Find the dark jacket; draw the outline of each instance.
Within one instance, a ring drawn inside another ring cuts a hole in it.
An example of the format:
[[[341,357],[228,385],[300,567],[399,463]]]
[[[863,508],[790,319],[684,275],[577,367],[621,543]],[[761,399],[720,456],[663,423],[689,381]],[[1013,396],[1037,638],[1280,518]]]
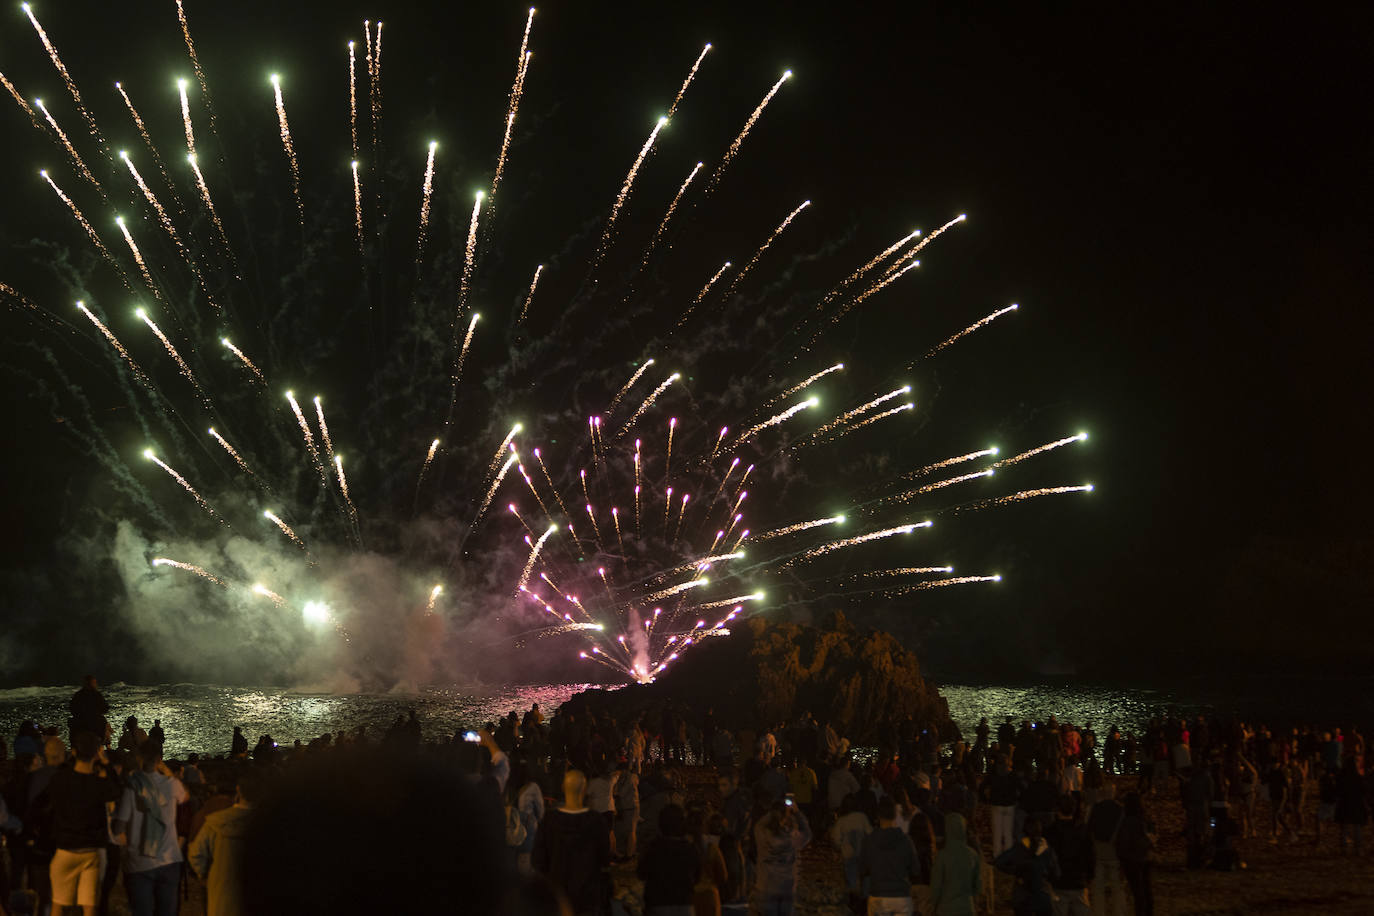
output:
[[[875,831],[864,838],[861,849],[860,860],[861,873],[870,877],[870,896],[910,898],[912,885],[921,875],[921,865],[915,848],[909,836],[898,827],[886,827]]]
[[[1092,838],[1087,826],[1060,818],[1046,830],[1045,836],[1055,853],[1060,867],[1060,876],[1052,882],[1055,889],[1078,890],[1087,887],[1092,882],[1095,868],[1095,852]]]
[[[555,809],[548,812],[537,833],[531,860],[534,868],[548,877],[551,883],[565,893],[575,912],[597,910],[602,904],[605,873],[610,861],[610,836],[604,819],[599,813],[586,810],[574,814]]]
[[[1015,882],[1012,893],[1012,904],[1015,909],[1050,910],[1053,902],[1051,882],[1059,878],[1060,870],[1055,853],[1043,837],[1032,841],[1031,837],[1025,837],[998,856],[994,864],[999,870],[1014,876]]]
[[[701,854],[696,844],[688,838],[658,836],[640,854],[637,870],[639,876],[644,882],[644,905],[646,910],[656,906],[683,906],[692,904],[694,889],[701,866]]]

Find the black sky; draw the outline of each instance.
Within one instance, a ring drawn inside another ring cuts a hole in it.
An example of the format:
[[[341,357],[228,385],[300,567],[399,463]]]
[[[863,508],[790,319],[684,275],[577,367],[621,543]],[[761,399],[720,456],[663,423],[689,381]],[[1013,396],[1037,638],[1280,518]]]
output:
[[[1035,472],[1045,484],[1095,482],[1091,500],[1019,505],[994,522],[985,558],[1017,571],[1018,586],[986,595],[880,609],[873,620],[926,639],[935,669],[950,675],[1119,670],[1147,677],[1158,665],[1230,648],[1227,627],[1198,626],[1198,618],[1237,619],[1296,610],[1266,604],[1234,583],[1260,556],[1300,556],[1281,591],[1321,618],[1320,641],[1340,631],[1345,653],[1366,654],[1374,641],[1320,577],[1369,582],[1369,570],[1333,545],[1366,543],[1374,500],[1365,466],[1374,431],[1369,401],[1371,251],[1370,13],[1354,4],[1325,7],[1018,7],[977,12],[955,5],[664,3],[540,8],[526,105],[535,125],[511,159],[561,198],[530,248],[551,248],[605,208],[654,116],[663,110],[704,40],[716,46],[637,192],[649,215],[680,180],[679,163],[720,153],[694,137],[729,135],[786,66],[797,74],[768,110],[731,175],[730,200],[746,239],[806,197],[821,210],[813,237],[853,232],[836,271],[910,230],[967,211],[970,223],[931,248],[913,282],[883,293],[843,334],[885,341],[875,353],[914,352],[1012,300],[1022,311],[952,352],[939,377],[949,394],[931,434],[978,444],[1004,433],[1089,429],[1090,445]],[[212,85],[282,69],[298,102],[292,118],[306,167],[347,148],[342,47],[369,14],[386,19],[386,111],[419,138],[438,135],[478,185],[493,159],[524,12],[517,4],[365,7],[355,3],[234,4],[232,8],[186,2]],[[13,376],[5,400],[4,551],[14,569],[48,562],[96,473]],[[36,7],[83,90],[94,97],[118,76],[147,85],[187,71],[171,2],[137,12],[75,12],[55,2]],[[9,177],[2,238],[7,246],[26,240],[26,213],[53,208],[48,190],[28,176],[54,158],[6,97],[0,100],[0,173]],[[23,15],[14,9],[0,28],[0,68],[28,94],[63,92]],[[1284,665],[1283,633],[1254,647],[1247,665]],[[72,680],[59,657],[28,677]],[[740,250],[727,230],[701,262]],[[7,336],[32,334],[31,326],[6,319]],[[160,103],[175,118],[174,89]]]

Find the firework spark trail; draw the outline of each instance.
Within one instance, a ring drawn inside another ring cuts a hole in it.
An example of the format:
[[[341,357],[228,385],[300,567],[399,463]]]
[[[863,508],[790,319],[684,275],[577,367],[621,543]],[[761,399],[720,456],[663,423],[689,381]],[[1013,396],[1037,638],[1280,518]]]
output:
[[[630,195],[637,173],[651,150],[661,129],[668,123],[667,117],[660,117],[639,152],[628,172],[613,205],[608,219],[603,231],[599,247],[592,264],[593,269],[599,264],[613,236],[615,224]]]
[[[416,251],[416,266],[419,267],[423,254],[430,214],[435,157],[437,146],[437,141],[430,141],[423,183]]]
[[[350,521],[356,532],[358,514],[351,497],[343,467],[343,461],[342,456],[335,454],[333,458],[333,462],[339,487],[349,512]]]
[[[160,467],[191,495],[203,510],[222,524],[226,524],[215,512],[211,506],[185,478],[175,470],[164,462],[150,449],[144,449],[143,456]]]
[[[518,462],[518,455],[513,452],[498,471],[474,517],[469,530],[475,527],[484,515],[510,468]]]
[[[217,231],[221,243],[232,260],[232,250],[226,232],[211,198],[208,186],[198,163],[198,156],[194,153],[190,153],[187,158],[192,169],[202,201]]]
[[[304,208],[300,190],[300,180],[299,165],[290,131],[280,83],[279,75],[273,74],[271,78],[279,124],[280,135],[285,153],[290,167],[293,191],[296,201],[302,227],[304,220]]]
[[[437,438],[432,441],[425,458],[418,476],[416,485],[417,497],[424,477],[437,452],[441,441]]]
[[[717,438],[713,444],[712,448],[705,460],[708,463],[713,460],[718,452],[723,441],[729,430],[729,426],[722,426],[720,430]]]
[[[138,186],[146,199],[156,212],[159,222],[181,256],[194,275],[207,301],[217,313],[221,310],[219,305],[209,291],[200,272],[193,259],[190,251],[183,242],[168,214],[147,184],[126,151],[121,150],[118,155],[125,163]]]
[[[995,472],[993,468],[983,470],[953,477],[931,483],[891,498],[889,500],[903,500],[950,486],[969,481],[993,476]]]
[[[1091,483],[1082,485],[1051,487],[1032,489],[1023,491],[1005,496],[982,500],[958,507],[956,511],[963,511],[1002,506],[1036,497],[1084,492],[1093,492],[1095,488]]]
[[[674,433],[677,423],[677,418],[674,417],[670,419],[667,441],[667,446],[664,475],[666,479],[670,474],[673,441]]]
[[[442,585],[435,585],[431,591],[428,601],[426,613],[432,615],[434,611],[438,597],[443,591]]]
[[[228,441],[212,427],[208,431],[209,435],[216,440],[233,459],[241,469],[252,476],[256,476],[247,463]]]
[[[60,189],[46,170],[40,170],[40,175],[52,188],[59,197],[70,210],[86,232],[98,251],[108,260],[115,264],[113,256],[105,246],[93,227],[73,201]]]
[[[502,441],[489,463],[486,474],[489,479],[495,473],[503,458],[511,449],[511,445],[515,437],[523,428],[522,424],[516,423],[511,428]]]
[[[381,112],[380,66],[381,62],[381,35],[382,21],[378,21],[375,42],[371,30],[370,21],[365,20],[365,32],[367,40],[367,66],[369,78],[369,97],[373,153],[372,166],[375,173],[379,160],[378,150],[380,139],[379,127]]]
[[[848,434],[861,428],[908,410],[912,410],[915,406],[914,402],[908,402],[844,427],[829,438],[833,439]]]
[[[282,596],[260,584],[255,584],[252,588],[253,593],[267,598],[273,602],[277,607],[281,607],[285,606],[285,600]]]
[[[349,95],[351,146],[353,158],[357,159],[359,154],[357,122],[356,73],[355,42],[351,40],[348,43]]]
[[[34,105],[42,114],[68,153],[78,170],[104,197],[105,192],[73,145],[44,104],[41,99],[35,98]]]
[[[189,29],[189,24],[183,8],[182,0],[177,0],[178,17],[190,60],[197,78],[210,120],[212,132],[218,132],[206,77],[199,60]]]
[[[666,116],[668,120],[672,118],[705,57],[713,47],[708,41],[688,73]]]
[[[184,134],[189,155],[197,155],[193,124],[187,91],[188,83],[185,79],[177,79],[183,122]]]
[[[292,391],[287,391],[286,397],[302,432],[305,443],[315,466],[324,475],[319,453],[314,436],[302,411]]]
[[[994,463],[992,467],[997,468],[1014,465],[1024,460],[1075,442],[1087,441],[1087,433],[1080,433],[1073,436],[1062,438],[1011,457]]]
[[[738,604],[745,601],[755,601],[764,599],[764,594],[756,592],[751,594],[739,595],[730,598],[717,600],[697,605],[690,606],[687,610],[697,611]]]
[[[543,461],[540,449],[535,448],[533,452],[548,485],[560,507],[564,517],[570,519],[571,515],[568,510],[558,489],[555,487],[547,468]],[[570,524],[570,532],[573,531]]]
[[[675,328],[679,329],[685,324],[696,308],[704,299],[714,285],[732,264],[730,261],[726,261],[721,267],[706,283],[691,301],[689,305],[677,321]]]
[[[476,192],[470,223],[468,238],[466,244],[464,266],[461,280],[456,322],[465,313],[470,292],[474,271],[477,245],[479,217],[484,197],[483,191]]]
[[[151,562],[152,567],[170,567],[191,572],[223,588],[228,588],[227,584],[222,580],[201,567],[187,563],[163,557],[156,557]]]
[[[508,110],[505,125],[503,139],[490,192],[494,204],[495,198],[506,164],[515,121],[522,95],[530,57],[528,46],[533,20],[536,10],[530,7],[517,61],[517,70],[509,97]]]
[[[353,183],[356,233],[361,258],[365,258],[365,250],[362,207],[362,200],[358,161],[355,157],[351,162],[351,168]]]
[[[841,524],[845,522],[845,516],[839,515],[808,521],[782,527],[765,532],[756,536],[754,540],[758,542],[794,533],[832,524]]]
[[[945,459],[912,472],[902,475],[901,479],[906,480],[915,479],[930,472],[983,457],[995,456],[1000,452],[996,446]]]
[[[716,188],[725,170],[738,153],[748,135],[755,125],[765,108],[787,80],[791,78],[792,70],[786,70],[765,96],[748,119],[741,131],[731,145],[713,174],[709,184],[709,188]]]
[[[888,593],[895,596],[913,592],[948,586],[989,582],[999,582],[1003,579],[1000,575],[976,576],[964,576],[933,580],[906,585],[894,590]]]
[[[724,294],[725,299],[730,296],[776,240],[800,213],[811,205],[811,200],[806,200],[789,214],[777,227],[761,247],[754,254],[741,271],[737,273]]]
[[[26,113],[36,128],[41,128],[37,115],[27,101],[8,78],[0,71],[0,82],[12,96],[15,101]]]
[[[321,397],[315,395],[313,402],[316,411],[317,421],[321,431],[321,436],[325,449],[325,453],[331,461],[334,456],[334,448],[323,410]]]
[[[241,362],[246,367],[255,375],[259,382],[265,384],[265,378],[263,374],[253,362],[236,346],[227,338],[221,338],[221,344],[233,353]]]
[[[126,105],[132,119],[155,163],[163,177],[167,186],[172,192],[173,200],[179,213],[184,213],[167,168],[140,114],[120,82],[116,82],[115,87]]]
[[[709,585],[709,580],[704,578],[696,578],[686,582],[671,586],[644,596],[641,601],[646,604],[654,602],[664,598],[680,594],[689,590]]]
[[[666,529],[668,522],[673,490],[673,486],[669,486],[666,488],[663,518],[663,523],[666,531]]]
[[[940,566],[938,567],[918,567],[894,568],[863,573],[853,577],[854,580],[888,578],[910,575],[938,574],[948,574],[953,572],[953,566]]]
[[[80,113],[88,126],[90,134],[103,150],[106,146],[93,116],[85,106],[77,86],[61,60],[55,47],[33,13],[29,3],[25,2],[21,6],[41,40],[58,72],[64,81]]]
[[[143,308],[138,308],[135,312],[136,316],[153,332],[176,363],[181,373],[194,387],[208,408],[209,404],[208,398],[189,366],[165,334],[147,314]]]
[[[703,167],[704,162],[698,162],[691,171],[678,190],[658,227],[641,264],[641,268],[646,265],[650,254],[656,246],[666,231],[670,221],[689,185]]]
[[[77,301],[76,306],[95,326],[125,361],[138,379],[149,390],[153,390],[153,384],[151,380],[138,364],[134,360],[127,350],[117,338],[90,310],[82,301]]]
[[[620,402],[641,377],[647,369],[656,362],[651,358],[641,364],[612,399],[606,411],[606,417],[613,415]]]
[[[855,418],[900,395],[909,393],[911,389],[908,385],[882,395],[870,401],[844,413],[817,429],[814,436],[820,437]]]
[[[551,521],[553,517],[532,479],[523,464],[518,464],[517,469],[526,483],[528,488],[538,504],[545,517]]]
[[[517,323],[523,321],[527,314],[541,274],[544,267],[545,266],[541,264],[536,267],[527,297],[517,318]]]
[[[813,397],[794,405],[766,420],[748,429],[739,436],[734,443],[736,447],[749,439],[755,434],[763,430],[782,423],[804,409],[817,406],[820,400]]]
[[[148,288],[155,298],[163,302],[162,295],[153,279],[140,250],[131,235],[122,217],[116,217],[116,223],[133,255],[135,261]]]
[[[302,550],[307,550],[306,545],[293,529],[277,515],[269,510],[264,510],[263,516],[274,523],[286,536]]]
[[[625,548],[618,513],[618,507],[612,507],[612,514],[614,526],[617,536],[617,540],[622,557],[625,553]]]
[[[1019,308],[1019,304],[1013,303],[1012,305],[992,313],[955,334],[930,350],[925,355],[925,359],[933,356],[962,338],[987,325],[998,318]]]
[[[882,279],[886,280],[896,272],[903,269],[906,263],[913,258],[950,228],[967,220],[967,214],[961,214],[934,230],[909,250],[901,255],[896,261],[885,270]]]
[[[644,401],[621,429],[619,436],[624,436],[634,424],[648,409],[666,389],[680,378],[680,374],[675,372],[665,379]]]
[[[845,364],[841,362],[835,364],[812,375],[800,383],[793,386],[768,401],[764,406],[766,408],[806,388],[828,374],[845,369]]]
[[[916,229],[911,233],[898,240],[848,276],[834,289],[829,292],[816,306],[817,310],[821,310],[828,304],[833,301],[850,286],[866,275],[871,270],[896,252],[904,245],[921,234],[921,229]]]
[[[469,348],[475,331],[475,328],[480,318],[480,313],[474,313],[471,319],[453,370],[453,382],[456,384],[461,375]]]
[[[896,535],[909,533],[919,528],[929,528],[933,524],[929,521],[919,523],[909,524],[884,529],[866,534],[827,543],[808,550],[791,560],[781,565],[779,569],[784,570],[801,563],[841,549]]]

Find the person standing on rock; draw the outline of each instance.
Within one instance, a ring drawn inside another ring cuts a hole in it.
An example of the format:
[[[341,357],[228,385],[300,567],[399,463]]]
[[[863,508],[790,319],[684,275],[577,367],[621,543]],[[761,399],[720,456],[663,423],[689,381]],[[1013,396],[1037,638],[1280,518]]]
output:
[[[70,741],[75,747],[75,735],[79,732],[86,732],[96,737],[99,744],[105,744],[108,738],[110,729],[105,717],[109,709],[107,702],[99,690],[96,676],[88,674],[83,678],[83,686],[73,695],[70,705],[71,718],[70,723]]]

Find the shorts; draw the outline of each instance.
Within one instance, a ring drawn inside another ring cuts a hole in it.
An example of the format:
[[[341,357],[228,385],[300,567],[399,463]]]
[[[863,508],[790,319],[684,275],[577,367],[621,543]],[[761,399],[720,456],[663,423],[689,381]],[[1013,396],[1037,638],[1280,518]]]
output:
[[[55,906],[73,906],[94,907],[98,905],[100,888],[106,865],[106,852],[104,848],[77,850],[59,849],[52,859],[49,870],[52,887],[52,900]]]

